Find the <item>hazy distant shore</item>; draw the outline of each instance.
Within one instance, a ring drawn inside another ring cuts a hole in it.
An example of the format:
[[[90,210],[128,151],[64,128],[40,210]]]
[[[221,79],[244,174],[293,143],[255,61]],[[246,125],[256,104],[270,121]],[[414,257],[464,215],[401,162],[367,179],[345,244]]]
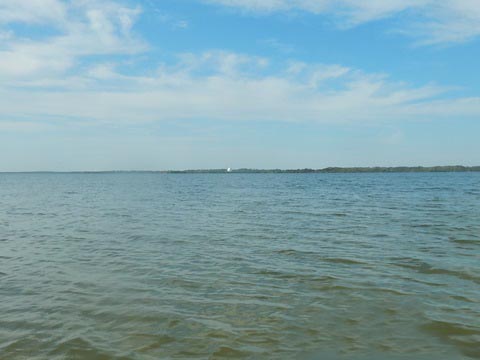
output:
[[[227,173],[388,173],[441,172],[480,172],[480,166],[466,166],[456,165],[454,166],[442,166],[424,167],[420,166],[414,167],[330,167],[318,169],[305,168],[303,169],[255,169],[245,168],[226,170],[228,169],[199,169],[177,170],[119,170],[97,171],[42,171],[20,172],[9,172],[12,173],[165,173],[176,174]]]
[[[433,167],[331,167],[319,169],[312,169],[308,168],[300,169],[250,169],[246,168],[238,169],[233,169],[229,171],[225,169],[193,170],[173,171],[165,171],[168,173],[245,173],[374,173],[397,172],[473,172],[480,171],[480,166],[471,167],[459,166],[437,166]]]

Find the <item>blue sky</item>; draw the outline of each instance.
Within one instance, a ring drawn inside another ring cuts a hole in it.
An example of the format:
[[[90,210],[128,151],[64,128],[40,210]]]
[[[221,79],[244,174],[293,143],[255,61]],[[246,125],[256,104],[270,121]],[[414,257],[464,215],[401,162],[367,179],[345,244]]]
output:
[[[453,164],[480,165],[480,70],[480,3],[476,0],[208,0],[76,0],[0,0],[0,171],[71,170],[223,168],[227,167],[288,168],[339,166],[380,166]]]

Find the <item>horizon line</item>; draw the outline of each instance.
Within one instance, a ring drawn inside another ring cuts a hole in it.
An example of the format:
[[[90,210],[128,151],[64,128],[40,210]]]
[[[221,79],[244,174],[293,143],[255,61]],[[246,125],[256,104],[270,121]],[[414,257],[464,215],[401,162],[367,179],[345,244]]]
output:
[[[175,170],[171,169],[165,170],[72,170],[37,170],[15,171],[0,171],[0,174],[45,173],[59,174],[74,173],[80,174],[83,173],[97,174],[108,173],[325,173],[348,172],[465,172],[480,171],[480,165],[475,166],[455,165],[437,165],[433,166],[344,166],[332,166],[321,168],[213,168],[183,169]]]

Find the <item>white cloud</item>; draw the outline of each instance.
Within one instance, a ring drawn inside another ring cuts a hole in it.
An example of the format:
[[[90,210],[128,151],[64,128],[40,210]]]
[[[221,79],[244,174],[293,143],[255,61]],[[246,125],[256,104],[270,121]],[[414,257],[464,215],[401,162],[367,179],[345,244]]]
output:
[[[421,23],[417,22],[412,24],[407,31],[408,34],[419,38],[420,43],[425,44],[457,43],[472,40],[480,35],[480,2],[477,0],[446,0],[433,2],[430,8],[425,10],[425,21]]]
[[[87,74],[91,77],[95,79],[105,80],[112,79],[118,77],[117,73],[115,71],[115,66],[112,64],[96,64],[88,70]]]
[[[50,119],[105,122],[137,122],[171,120],[200,120],[242,121],[255,120],[339,123],[433,119],[444,117],[480,117],[480,100],[476,98],[446,99],[443,95],[449,90],[437,85],[414,86],[393,81],[385,74],[368,74],[356,69],[338,64],[310,64],[298,61],[276,63],[268,58],[224,51],[212,51],[179,54],[176,63],[159,65],[157,71],[136,69],[139,75],[123,74],[121,64],[115,63],[111,55],[139,54],[147,47],[134,33],[134,24],[141,11],[136,7],[127,7],[111,0],[63,2],[52,0],[34,0],[30,9],[27,1],[19,1],[16,8],[13,1],[0,1],[0,34],[5,34],[0,45],[0,122],[13,121],[16,117],[28,122],[46,122]],[[42,34],[35,39],[20,37],[7,26],[15,21],[56,28],[52,35]],[[356,6],[368,12],[361,18],[376,17],[406,8],[409,2],[389,1]],[[270,11],[292,3],[317,11],[331,5],[331,1],[299,0],[295,3],[278,0],[267,2],[242,2],[255,7],[265,7]],[[344,0],[345,8],[341,11],[349,11],[354,8],[353,1]],[[93,54],[97,60],[82,61]],[[51,5],[51,13],[43,10]]]
[[[62,22],[66,17],[67,9],[64,3],[58,0],[2,0],[0,3],[0,24],[4,24],[18,22],[36,24],[49,24]]]
[[[115,67],[110,64],[99,64],[70,81],[83,83],[84,87],[73,90],[67,78],[64,92],[42,90],[22,91],[4,90],[0,92],[0,119],[10,119],[15,116],[27,119],[76,119],[101,122],[125,122],[130,123],[169,120],[193,120],[246,121],[252,120],[333,123],[331,124],[429,120],[445,117],[480,116],[480,98],[439,100],[438,96],[449,90],[433,85],[415,87],[390,81],[386,75],[370,74],[337,65],[311,65],[299,62],[284,64],[283,70],[274,70],[279,66],[270,66],[267,59],[219,51],[197,54],[182,54],[177,64],[161,66],[155,76],[128,76],[115,72]]]
[[[175,14],[167,12],[157,5],[162,5],[161,2],[156,1],[152,0],[145,0],[144,6],[146,6],[145,12],[147,12],[154,16],[155,19],[161,23],[168,25],[171,29],[176,30],[184,30],[190,28],[190,22],[186,19]]]
[[[48,77],[54,74],[62,74],[67,70],[74,67],[82,57],[93,55],[133,54],[145,49],[145,45],[132,33],[131,29],[136,17],[140,12],[140,8],[128,8],[109,1],[90,1],[86,0],[66,3],[54,0],[15,1],[5,0],[0,3],[0,24],[6,25],[17,22],[46,25],[57,29],[58,35],[49,36],[39,40],[16,36],[12,30],[1,32],[9,36],[3,36],[0,45],[0,79],[7,80],[22,77],[31,79],[39,77]],[[38,34],[43,35],[41,29]]]
[[[303,11],[333,17],[340,27],[353,27],[364,23],[394,16],[402,13],[406,14],[399,24],[400,28],[395,30],[416,38],[420,44],[437,44],[462,42],[470,40],[480,35],[480,4],[478,0],[367,0],[363,1],[353,0],[204,0],[204,2],[240,9],[246,12],[263,14],[277,12]]]
[[[351,0],[204,0],[207,2],[240,9],[251,12],[261,12],[266,13],[270,12],[300,10],[317,14],[328,13],[340,16],[351,22],[364,22],[385,17],[404,10],[414,7],[421,7],[430,1],[428,0],[369,0],[365,1]]]

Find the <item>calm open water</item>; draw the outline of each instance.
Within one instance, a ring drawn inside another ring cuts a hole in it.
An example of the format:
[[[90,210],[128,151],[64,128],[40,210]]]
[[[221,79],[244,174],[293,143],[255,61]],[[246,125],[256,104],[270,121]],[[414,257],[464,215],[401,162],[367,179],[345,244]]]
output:
[[[225,359],[480,359],[480,173],[369,174],[0,174],[0,359]]]

